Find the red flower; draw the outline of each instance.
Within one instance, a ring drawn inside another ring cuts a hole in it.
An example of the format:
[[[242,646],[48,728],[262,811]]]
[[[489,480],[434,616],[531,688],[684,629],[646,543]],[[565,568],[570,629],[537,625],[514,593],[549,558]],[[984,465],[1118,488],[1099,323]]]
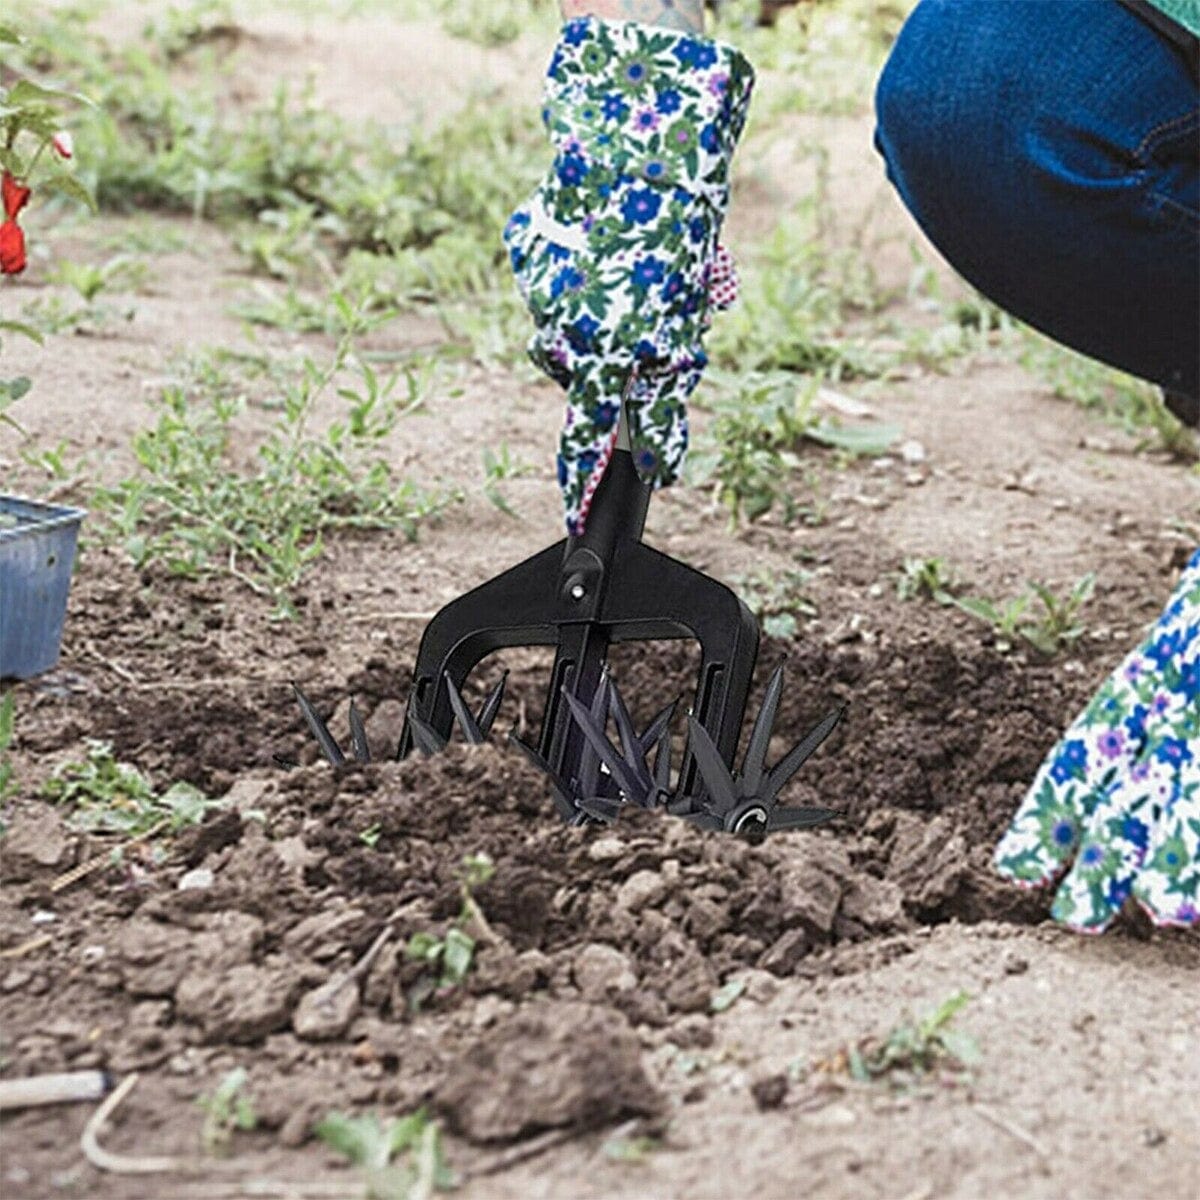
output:
[[[0,186],[6,220],[0,225],[0,274],[17,274],[25,269],[26,259],[24,234],[17,222],[16,218],[29,199],[31,190],[17,182],[10,172],[4,171]]]

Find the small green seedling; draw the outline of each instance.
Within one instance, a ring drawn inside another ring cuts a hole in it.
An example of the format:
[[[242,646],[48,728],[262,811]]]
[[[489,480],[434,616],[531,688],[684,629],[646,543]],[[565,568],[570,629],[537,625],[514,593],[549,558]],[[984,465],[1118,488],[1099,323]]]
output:
[[[1086,633],[1086,627],[1080,618],[1080,610],[1092,596],[1096,577],[1089,573],[1076,582],[1065,597],[1059,598],[1044,584],[1031,580],[1025,593],[1008,601],[995,602],[981,598],[965,598],[951,597],[951,602],[964,611],[992,626],[998,635],[997,647],[1002,651],[1010,649],[1014,640],[1020,637],[1041,654],[1051,658],[1064,649],[1072,646]],[[1041,604],[1041,612],[1035,615],[1028,612],[1035,601]]]
[[[817,616],[817,605],[805,594],[805,589],[812,577],[812,573],[802,569],[789,568],[775,574],[765,568],[753,573],[734,576],[731,581],[747,604],[759,619],[764,633],[770,637],[786,640],[796,637],[801,621]]]
[[[445,1161],[438,1124],[429,1120],[423,1109],[404,1117],[381,1121],[375,1113],[351,1116],[336,1112],[330,1113],[315,1126],[314,1133],[331,1148],[363,1171],[367,1200],[418,1200],[429,1196],[436,1190],[448,1190],[456,1186],[456,1180]]]
[[[13,775],[13,769],[8,753],[14,739],[15,711],[15,698],[11,691],[5,693],[0,702],[0,803],[6,801],[16,790]]]
[[[485,853],[464,856],[462,878],[460,883],[461,907],[458,917],[443,937],[424,931],[413,934],[406,945],[406,958],[423,962],[431,968],[410,991],[409,1001],[415,1012],[432,996],[447,994],[459,986],[467,976],[474,960],[476,941],[465,929],[471,922],[486,929],[486,922],[473,895],[473,889],[489,880],[494,872],[494,861]]]
[[[257,1118],[252,1099],[246,1089],[248,1078],[245,1068],[237,1067],[224,1077],[211,1095],[202,1095],[195,1101],[205,1114],[201,1130],[201,1141],[207,1153],[214,1154],[226,1152],[235,1131],[253,1131],[257,1125]]]
[[[507,443],[502,442],[498,452],[494,452],[489,448],[485,447],[482,453],[485,479],[483,487],[486,496],[497,509],[509,516],[519,519],[519,515],[503,495],[498,486],[502,481],[530,474],[532,470],[529,464],[516,462],[512,459]]]
[[[971,1036],[952,1027],[954,1019],[971,999],[967,992],[959,991],[942,1003],[934,1012],[919,1020],[907,1017],[882,1038],[868,1037],[845,1047],[817,1065],[817,1069],[833,1074],[846,1074],[859,1083],[885,1083],[895,1090],[904,1090],[931,1077],[950,1082],[965,1082],[980,1059],[979,1047]]]
[[[747,985],[746,979],[736,978],[729,981],[716,991],[710,999],[710,1010],[715,1013],[720,1013],[729,1009],[745,992]]]
[[[663,1147],[661,1140],[654,1137],[642,1135],[643,1136],[625,1137],[616,1136],[606,1140],[603,1145],[603,1154],[611,1161],[634,1165],[643,1165],[651,1153]]]
[[[370,849],[374,849],[378,843],[382,834],[382,826],[378,823],[373,823],[358,834],[359,840]]]
[[[958,585],[953,572],[942,557],[916,558],[909,557],[904,560],[897,579],[897,596],[906,601],[921,598],[934,599],[938,604],[947,605],[953,603],[953,593]]]

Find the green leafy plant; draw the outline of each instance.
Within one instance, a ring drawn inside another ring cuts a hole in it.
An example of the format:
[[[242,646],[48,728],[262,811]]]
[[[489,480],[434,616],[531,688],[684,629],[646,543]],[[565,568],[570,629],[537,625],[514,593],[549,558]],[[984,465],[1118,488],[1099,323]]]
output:
[[[508,479],[529,475],[532,471],[532,467],[525,463],[518,463],[513,460],[506,442],[501,442],[499,450],[494,452],[490,447],[485,447],[482,453],[484,472],[484,491],[486,496],[497,509],[514,518],[520,517],[500,491],[499,484]]]
[[[606,1139],[602,1147],[605,1157],[612,1161],[637,1166],[644,1165],[651,1154],[663,1147],[662,1139],[647,1135],[640,1135],[631,1137],[617,1136]]]
[[[377,845],[382,835],[382,826],[376,822],[361,831],[358,835],[360,841],[370,849],[374,849]]]
[[[370,1200],[424,1200],[435,1191],[448,1190],[456,1186],[456,1181],[445,1160],[439,1127],[422,1109],[405,1117],[382,1120],[374,1113],[356,1117],[333,1111],[313,1127],[315,1135],[362,1171],[366,1197]]]
[[[92,101],[82,94],[44,86],[27,78],[19,78],[7,86],[0,84],[0,168],[28,187],[35,179],[39,190],[64,195],[94,209],[95,201],[90,191],[75,175],[68,163],[72,156],[71,144],[64,140],[63,120],[66,110],[92,106]],[[24,38],[8,24],[0,24],[0,43],[10,47],[19,46]],[[53,146],[55,151],[46,158],[46,151]]]
[[[906,1017],[883,1037],[868,1037],[847,1046],[817,1065],[817,1069],[833,1074],[844,1073],[859,1083],[885,1083],[894,1090],[905,1090],[934,1075],[948,1081],[964,1081],[981,1060],[979,1047],[971,1036],[953,1027],[954,1020],[970,1001],[968,993],[959,990],[923,1019]]]
[[[745,602],[759,619],[764,633],[770,637],[786,640],[795,637],[799,630],[801,618],[806,620],[817,615],[817,606],[807,595],[805,590],[813,574],[804,569],[786,569],[780,572],[760,569],[752,573],[732,576],[731,581]]]
[[[712,409],[713,418],[706,438],[691,459],[690,476],[697,484],[710,486],[716,499],[728,509],[732,528],[744,520],[753,522],[778,506],[787,525],[802,516],[812,524],[821,521],[824,508],[816,498],[811,475],[808,482],[815,498],[806,505],[799,503],[791,491],[792,476],[803,467],[798,451],[805,442],[840,451],[844,461],[860,456],[877,456],[886,452],[899,435],[897,427],[880,425],[846,425],[817,411],[816,403],[819,381],[814,378],[801,385],[793,375],[777,371],[736,377],[714,372],[718,389],[714,398],[697,402]]]
[[[1079,613],[1094,592],[1095,576],[1089,573],[1076,582],[1065,596],[1060,598],[1047,585],[1030,580],[1025,593],[1006,601],[994,601],[982,598],[952,597],[952,603],[964,611],[990,625],[998,635],[998,649],[1007,650],[1019,636],[1041,654],[1051,657],[1074,645],[1087,631]],[[1041,606],[1035,614],[1028,611],[1035,602]]]
[[[15,699],[12,692],[8,690],[0,700],[0,805],[10,798],[15,792],[14,770],[9,757],[9,751],[13,743],[15,728]]]
[[[252,1098],[247,1091],[248,1074],[240,1065],[224,1076],[211,1095],[203,1094],[195,1101],[204,1113],[200,1137],[205,1150],[209,1155],[226,1152],[235,1131],[253,1131],[257,1125],[257,1116]]]
[[[71,810],[71,823],[79,829],[140,839],[156,834],[172,835],[201,822],[210,810],[221,805],[187,782],[177,782],[160,794],[138,769],[115,759],[111,743],[87,738],[84,762],[62,762],[41,788],[42,796]]]
[[[409,1004],[415,1012],[432,997],[448,995],[464,981],[473,963],[476,947],[475,939],[465,930],[469,923],[487,926],[473,894],[474,889],[488,880],[494,872],[494,864],[486,854],[475,854],[464,857],[460,887],[461,907],[458,916],[443,937],[424,930],[413,934],[406,945],[406,958],[426,964],[429,968],[409,992]]]
[[[1051,388],[1054,395],[1094,412],[1110,423],[1140,437],[1136,448],[1162,450],[1183,461],[1194,462],[1200,459],[1200,445],[1193,431],[1176,419],[1165,406],[1159,388],[1070,350],[1026,328],[1024,344],[1019,357],[1023,366]]]
[[[136,566],[161,561],[172,574],[188,577],[224,573],[275,602],[277,616],[294,616],[290,592],[323,548],[323,534],[336,529],[401,529],[414,540],[420,522],[439,513],[458,493],[433,494],[394,476],[391,466],[376,449],[404,414],[420,406],[420,375],[410,370],[383,380],[354,349],[354,340],[362,332],[361,313],[343,297],[334,297],[343,331],[331,359],[322,366],[306,358],[296,380],[284,384],[278,419],[256,447],[249,467],[242,446],[235,447],[235,421],[245,408],[245,398],[220,389],[207,395],[207,405],[196,403],[186,387],[172,386],[163,391],[157,427],[135,435],[133,448],[142,472],[97,493],[95,505],[110,520],[105,534],[121,543]],[[357,375],[357,387],[345,382],[337,390],[346,408],[322,437],[309,432],[317,401],[351,368]],[[402,378],[408,381],[408,397],[402,405],[395,394]]]
[[[896,588],[899,598],[906,601],[921,598],[933,599],[940,604],[946,605],[953,602],[953,593],[958,586],[955,574],[942,557],[919,558],[909,557],[904,560],[897,579]]]
[[[20,435],[25,436],[25,429],[6,411],[13,405],[22,399],[31,389],[31,381],[26,375],[9,379],[0,379],[0,426],[8,425]],[[0,319],[0,333],[14,333],[40,344],[44,341],[41,333],[29,324]],[[4,344],[0,338],[0,349]]]

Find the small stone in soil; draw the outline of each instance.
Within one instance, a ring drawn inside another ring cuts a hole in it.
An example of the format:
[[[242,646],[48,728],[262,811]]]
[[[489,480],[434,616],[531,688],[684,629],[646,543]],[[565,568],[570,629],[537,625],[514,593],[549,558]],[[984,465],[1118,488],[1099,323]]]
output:
[[[779,1108],[782,1104],[788,1092],[789,1082],[786,1074],[780,1073],[756,1081],[751,1086],[751,1093],[757,1107],[763,1111]]]

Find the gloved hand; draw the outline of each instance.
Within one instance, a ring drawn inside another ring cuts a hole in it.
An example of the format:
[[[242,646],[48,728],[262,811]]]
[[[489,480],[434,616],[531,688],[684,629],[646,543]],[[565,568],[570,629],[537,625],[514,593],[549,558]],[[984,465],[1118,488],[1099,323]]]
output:
[[[637,363],[626,406],[634,462],[640,477],[658,488],[678,479],[687,445],[686,403],[707,362],[701,343],[712,305],[724,306],[735,291],[731,261],[717,240],[728,203],[730,162],[746,117],[754,77],[749,62],[734,48],[650,25],[583,18],[566,23],[548,71],[543,118],[556,154],[553,166],[532,197],[514,212],[503,231],[514,273],[537,328],[528,350],[534,363],[568,390],[568,403],[557,460],[569,534],[582,534],[588,509],[616,440],[622,395]]]
[[[1058,890],[1051,912],[1055,919],[1081,932],[1103,932],[1131,893],[1158,925],[1189,926],[1200,920],[1200,553],[1196,551],[1166,609],[1141,646],[1128,655],[1053,749],[995,854],[996,866],[1004,876],[1031,887],[1053,881],[1075,860]]]

